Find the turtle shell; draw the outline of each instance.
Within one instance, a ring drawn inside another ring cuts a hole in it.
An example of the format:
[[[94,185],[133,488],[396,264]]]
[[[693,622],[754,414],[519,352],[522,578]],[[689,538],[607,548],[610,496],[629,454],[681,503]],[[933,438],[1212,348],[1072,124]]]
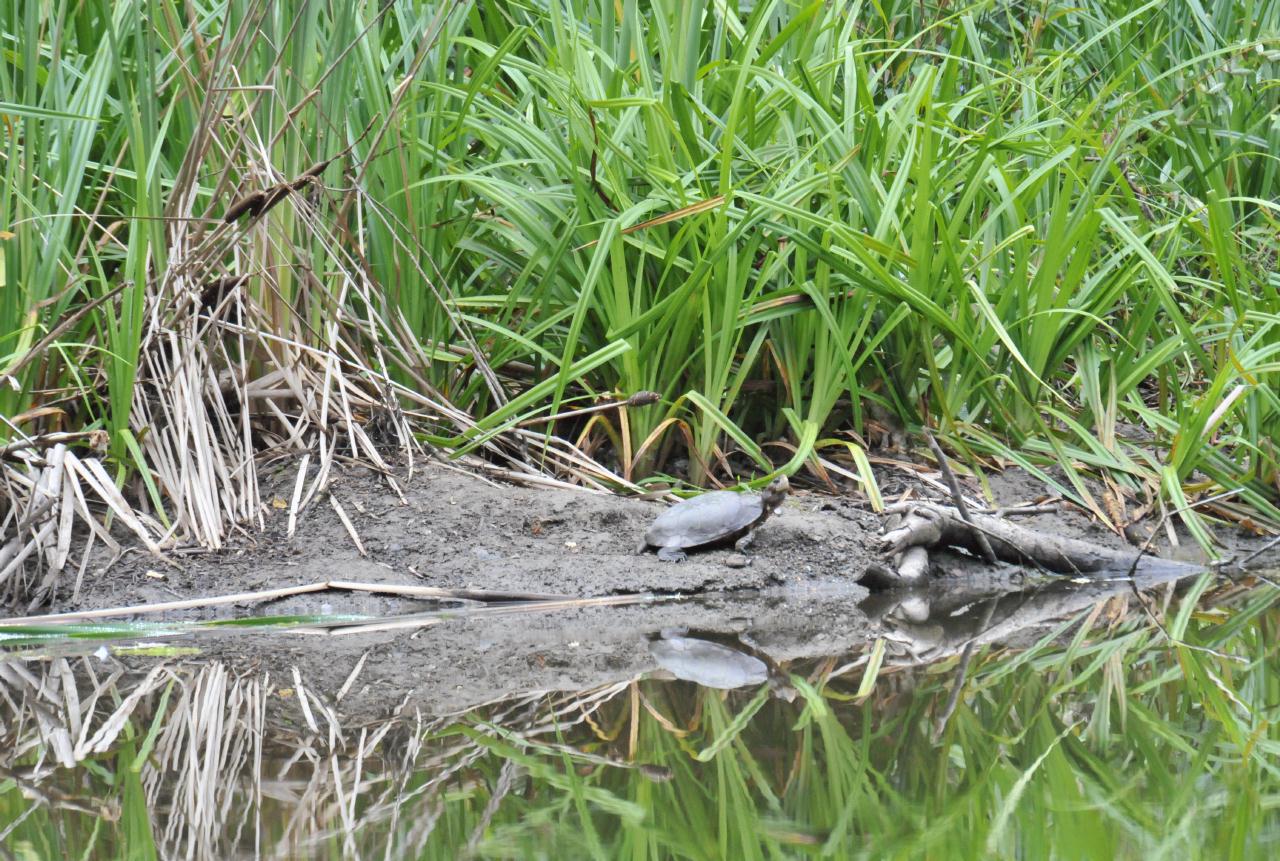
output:
[[[659,547],[692,548],[736,538],[743,534],[760,520],[765,511],[763,497],[754,493],[740,493],[726,490],[709,492],[673,505],[657,517],[646,533],[645,538],[648,545]]]
[[[708,688],[730,689],[763,683],[768,679],[768,669],[765,663],[757,658],[714,642],[692,638],[677,636],[650,642],[650,651],[658,664],[680,679],[695,682]]]

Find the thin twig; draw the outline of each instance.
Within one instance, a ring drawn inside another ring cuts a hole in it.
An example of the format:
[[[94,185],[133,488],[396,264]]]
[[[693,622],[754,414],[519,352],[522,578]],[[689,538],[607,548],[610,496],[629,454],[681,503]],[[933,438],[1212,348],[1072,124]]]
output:
[[[998,519],[1013,516],[1029,516],[1060,512],[1061,506],[1057,503],[1038,505],[993,508],[981,510],[977,513],[988,514]]]
[[[958,481],[950,468],[945,455],[930,430],[926,427],[924,434],[937,460],[943,477],[950,489],[953,504],[962,519],[972,530],[981,551],[988,564],[997,565],[997,558],[992,547],[983,531],[976,528],[963,498],[963,494]]]
[[[451,589],[411,585],[364,583],[348,581],[322,581],[303,585],[201,598],[65,613],[0,619],[0,628],[23,625],[74,622],[123,616],[138,615],[277,599],[302,594],[330,590],[370,592],[436,600],[462,600],[501,604],[556,602],[568,607],[578,603],[599,603],[594,599],[579,599],[560,595],[464,589]]]
[[[346,529],[354,544],[357,550],[362,557],[368,555],[358,534],[354,525],[337,499],[336,495],[330,494],[329,499],[331,505]]]
[[[52,432],[15,441],[0,447],[0,459],[7,458],[20,451],[31,449],[46,449],[57,445],[83,441],[89,442],[92,448],[105,448],[107,437],[106,432],[100,429],[87,431],[65,432]]]
[[[306,593],[321,591],[329,588],[329,583],[322,582],[304,585],[202,598],[65,613],[41,615],[0,619],[0,628],[23,625],[74,622],[123,616],[150,614],[176,610],[192,609],[253,601],[269,600]]]
[[[1254,559],[1266,552],[1280,545],[1280,537],[1279,535],[1261,548],[1252,553],[1236,564],[1237,567],[1241,569]]]
[[[1139,563],[1149,548],[1151,543],[1169,518],[1176,514],[1235,495],[1241,491],[1234,489],[1164,513],[1154,529],[1141,546],[1126,575],[1132,593],[1145,614],[1158,631],[1172,644],[1186,647],[1195,650],[1218,654],[1212,650],[1186,643],[1172,636],[1164,625],[1147,604],[1134,576]]]
[[[62,334],[70,329],[88,314],[99,306],[115,297],[134,282],[127,281],[87,303],[66,317],[45,336],[30,348],[12,364],[0,371],[0,374],[12,376],[17,374],[23,367],[40,354]]]
[[[1233,489],[1164,513],[1156,526],[1140,547],[1126,575],[1128,578],[1132,579],[1142,558],[1148,551],[1152,542],[1168,520],[1174,515],[1184,513],[1202,505],[1209,504],[1238,494],[1241,489]]]
[[[464,600],[496,603],[577,600],[563,595],[543,593],[466,589],[456,589],[405,584],[386,584],[336,580],[327,582],[329,587],[336,590],[368,592],[444,600]]]
[[[519,422],[516,427],[525,427],[600,412],[626,407],[639,407],[655,403],[661,398],[658,393],[650,391],[640,391],[627,398],[615,400],[600,404],[547,416],[535,417]]]

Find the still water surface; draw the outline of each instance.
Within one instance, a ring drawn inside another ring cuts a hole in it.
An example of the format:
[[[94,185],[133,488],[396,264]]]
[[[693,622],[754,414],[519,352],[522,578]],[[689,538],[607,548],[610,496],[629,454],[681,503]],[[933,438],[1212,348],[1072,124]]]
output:
[[[1207,577],[1138,590],[1126,584],[1029,590],[958,604],[911,597],[862,606],[865,644],[833,654],[786,655],[760,645],[768,631],[655,631],[611,660],[590,659],[592,685],[568,690],[546,649],[505,673],[519,688],[502,691],[503,665],[485,667],[487,683],[431,688],[399,631],[372,642],[335,676],[322,666],[344,658],[331,640],[263,627],[231,634],[133,637],[118,629],[104,640],[10,633],[0,671],[0,847],[11,858],[863,858],[1271,858],[1280,850],[1280,657],[1278,591],[1265,584],[1231,585]],[[455,654],[458,679],[466,662],[486,660],[480,649]]]

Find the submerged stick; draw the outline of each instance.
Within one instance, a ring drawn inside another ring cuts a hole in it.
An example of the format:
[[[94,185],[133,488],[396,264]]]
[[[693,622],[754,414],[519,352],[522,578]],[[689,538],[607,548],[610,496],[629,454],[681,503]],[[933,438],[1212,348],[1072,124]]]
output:
[[[109,618],[114,616],[147,614],[177,610],[192,609],[251,601],[268,600],[328,589],[328,583],[323,582],[297,586],[238,593],[219,596],[93,610],[0,619],[0,628],[19,625],[73,622]]]
[[[1253,560],[1268,551],[1280,545],[1280,536],[1278,536],[1237,563],[1237,567],[1242,569]]]
[[[132,615],[138,615],[277,599],[302,594],[332,590],[369,592],[435,600],[464,600],[490,603],[505,602],[509,603],[583,600],[560,595],[443,588],[412,585],[364,583],[348,581],[323,581],[303,585],[201,598],[74,612],[0,619],[0,628],[23,625],[66,623]]]
[[[975,636],[967,641],[961,653],[952,682],[952,688],[942,711],[935,724],[933,738],[935,744],[939,742],[949,722],[957,707],[967,676],[977,638],[990,624],[999,599],[989,600]]]

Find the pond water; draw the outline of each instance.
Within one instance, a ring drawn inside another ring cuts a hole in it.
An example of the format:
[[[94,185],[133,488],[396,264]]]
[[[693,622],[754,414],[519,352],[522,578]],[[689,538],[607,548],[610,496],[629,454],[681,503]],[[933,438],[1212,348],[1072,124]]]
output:
[[[719,630],[671,630],[669,615],[697,616],[688,603],[658,608],[600,608],[594,621],[563,610],[540,618],[559,632],[567,654],[537,643],[520,659],[494,651],[495,633],[470,619],[456,627],[366,632],[353,651],[318,633],[321,621],[296,619],[219,632],[99,630],[10,632],[0,668],[0,845],[11,858],[707,858],[1261,858],[1280,851],[1280,656],[1278,590],[1265,583],[1233,584],[1205,576],[1174,584],[1051,585],[962,602],[901,595],[848,608],[862,639],[821,617],[829,652],[801,647],[816,639],[800,602],[775,615],[809,633],[789,638],[751,622],[764,614],[742,609]],[[571,641],[575,627],[600,636],[599,618],[618,618],[619,643]],[[461,645],[428,665],[412,644],[429,638]],[[638,640],[633,633],[646,612],[660,625]],[[712,688],[671,676],[673,672],[720,685]]]

